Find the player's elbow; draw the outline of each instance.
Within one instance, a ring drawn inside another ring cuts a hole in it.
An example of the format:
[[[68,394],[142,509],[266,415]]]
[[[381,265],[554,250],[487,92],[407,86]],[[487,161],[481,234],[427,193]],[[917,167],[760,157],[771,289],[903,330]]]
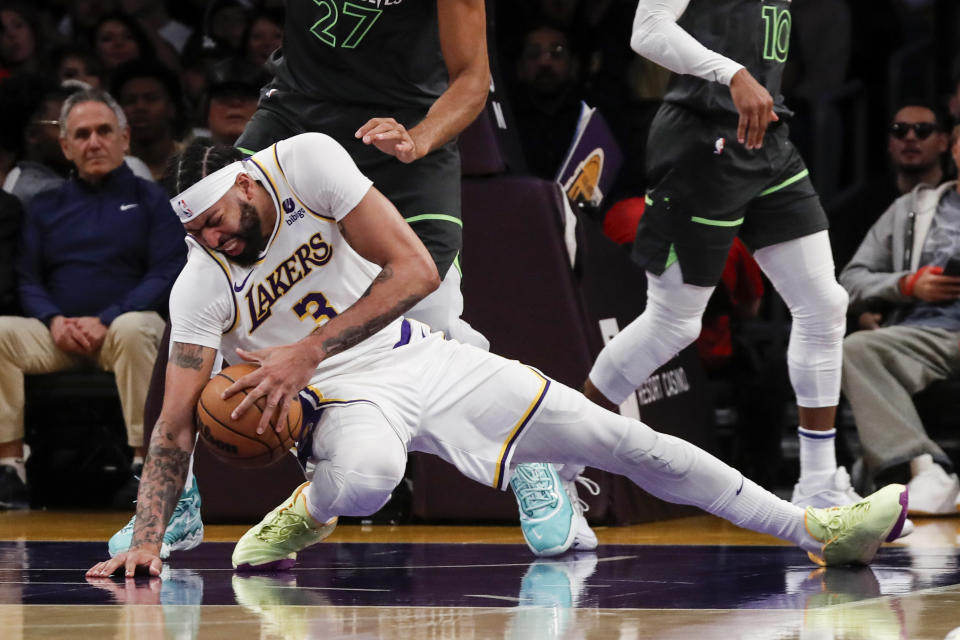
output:
[[[435,263],[432,259],[418,260],[418,278],[424,292],[424,296],[428,295],[434,291],[440,286],[441,278]]]
[[[653,59],[658,48],[662,46],[662,30],[664,21],[672,21],[670,17],[661,11],[654,10],[641,13],[639,9],[633,25],[630,41],[630,46],[633,51],[646,58]]]
[[[465,101],[471,120],[477,116],[482,110],[486,103],[488,97],[490,85],[490,74],[488,65],[484,64],[481,69],[478,69],[470,75],[467,96]]]

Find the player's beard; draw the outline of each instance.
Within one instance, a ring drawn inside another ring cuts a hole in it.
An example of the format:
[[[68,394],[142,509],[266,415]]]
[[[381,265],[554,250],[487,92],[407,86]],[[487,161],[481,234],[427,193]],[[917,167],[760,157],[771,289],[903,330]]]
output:
[[[234,235],[245,243],[243,250],[235,256],[229,256],[230,260],[244,267],[249,267],[256,263],[262,251],[266,244],[266,240],[261,233],[260,218],[257,209],[251,204],[244,202],[240,202],[240,230]]]

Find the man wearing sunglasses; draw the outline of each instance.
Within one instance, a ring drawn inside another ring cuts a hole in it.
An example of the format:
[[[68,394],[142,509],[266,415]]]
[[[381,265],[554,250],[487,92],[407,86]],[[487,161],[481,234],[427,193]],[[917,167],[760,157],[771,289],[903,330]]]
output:
[[[891,159],[896,170],[896,185],[900,194],[908,193],[919,184],[936,185],[943,180],[941,157],[948,149],[948,136],[943,130],[933,109],[922,105],[907,105],[897,111],[890,126],[888,148]]]
[[[936,381],[960,374],[960,196],[957,182],[949,181],[937,186],[919,180],[914,188],[894,201],[869,231],[850,263],[844,269],[838,278],[850,295],[850,312],[860,314],[860,330],[844,340],[842,388],[851,405],[862,445],[867,483],[882,482],[897,476],[909,481],[910,514],[951,514],[957,512],[960,484],[943,449],[927,436],[911,397]],[[923,148],[940,136],[931,110],[912,106],[898,111],[889,141],[894,160],[912,160],[916,166],[920,151],[897,155],[894,149]],[[953,130],[951,152],[954,162],[960,163],[960,127]],[[939,152],[932,151],[931,156],[937,160]]]

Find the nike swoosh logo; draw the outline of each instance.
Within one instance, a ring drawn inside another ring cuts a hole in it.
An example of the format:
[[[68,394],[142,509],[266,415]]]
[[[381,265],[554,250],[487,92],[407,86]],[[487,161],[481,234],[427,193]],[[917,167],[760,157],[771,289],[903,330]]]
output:
[[[239,293],[243,289],[252,272],[251,270],[239,285],[233,282],[234,291]]]
[[[132,203],[134,204],[123,204],[119,207],[121,211],[126,211],[132,208],[137,207],[140,205],[136,203]]]
[[[740,495],[744,485],[744,478],[742,475],[740,486],[736,492],[736,495]]]

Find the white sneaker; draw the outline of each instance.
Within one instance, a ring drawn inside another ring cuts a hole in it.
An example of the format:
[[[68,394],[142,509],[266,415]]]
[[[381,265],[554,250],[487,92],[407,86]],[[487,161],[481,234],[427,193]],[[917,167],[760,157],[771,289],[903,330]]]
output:
[[[805,509],[806,507],[825,508],[836,506],[843,506],[861,501],[863,498],[857,494],[851,486],[849,474],[843,466],[839,466],[833,475],[826,481],[812,481],[802,478],[795,484],[791,500],[793,504]]]
[[[923,454],[913,459],[910,463],[912,478],[907,485],[910,497],[909,510],[910,515],[929,515],[952,514],[956,513],[958,496],[960,492],[960,483],[956,474],[949,474],[938,464],[934,462],[930,454]]]
[[[579,474],[573,481],[560,479],[574,509],[574,519],[575,535],[574,540],[570,548],[576,551],[594,551],[598,545],[598,540],[595,533],[591,528],[583,514],[590,509],[587,503],[579,498],[577,484],[582,485],[591,495],[596,496],[600,493],[599,485],[594,481]]]

